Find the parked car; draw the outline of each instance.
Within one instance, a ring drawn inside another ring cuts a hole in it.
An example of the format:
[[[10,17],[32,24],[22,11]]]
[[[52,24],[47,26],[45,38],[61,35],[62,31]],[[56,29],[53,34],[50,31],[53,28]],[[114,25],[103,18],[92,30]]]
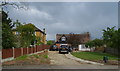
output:
[[[52,45],[49,50],[52,51],[58,51],[58,47],[56,45]]]
[[[73,50],[73,48],[69,47],[69,52],[72,52]]]
[[[68,46],[66,45],[61,45],[59,49],[59,53],[67,53],[68,55],[69,51],[70,51]]]

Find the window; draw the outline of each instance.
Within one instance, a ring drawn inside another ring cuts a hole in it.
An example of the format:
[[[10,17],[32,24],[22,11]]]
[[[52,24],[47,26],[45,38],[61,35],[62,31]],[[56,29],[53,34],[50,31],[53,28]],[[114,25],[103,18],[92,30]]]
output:
[[[16,32],[16,35],[20,34],[18,33],[20,32]]]
[[[34,33],[36,37],[36,32],[34,32]]]
[[[61,41],[66,41],[66,39],[67,38],[63,37],[62,36]]]

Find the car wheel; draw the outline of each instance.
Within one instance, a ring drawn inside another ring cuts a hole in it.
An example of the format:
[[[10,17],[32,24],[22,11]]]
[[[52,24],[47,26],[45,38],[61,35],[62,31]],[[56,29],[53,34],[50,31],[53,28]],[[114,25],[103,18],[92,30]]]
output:
[[[68,50],[67,55],[69,52]]]
[[[61,54],[60,50],[59,53]]]

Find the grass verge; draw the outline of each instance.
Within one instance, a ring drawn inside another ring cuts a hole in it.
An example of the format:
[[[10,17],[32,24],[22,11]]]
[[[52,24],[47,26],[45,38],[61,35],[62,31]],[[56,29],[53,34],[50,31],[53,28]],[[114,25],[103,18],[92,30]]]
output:
[[[107,56],[109,60],[117,60],[118,57],[116,56],[105,53],[93,52],[73,52],[72,55],[79,58],[87,60],[103,60],[103,57],[106,56]]]
[[[25,55],[15,58],[15,60],[23,60],[27,59],[28,55]]]

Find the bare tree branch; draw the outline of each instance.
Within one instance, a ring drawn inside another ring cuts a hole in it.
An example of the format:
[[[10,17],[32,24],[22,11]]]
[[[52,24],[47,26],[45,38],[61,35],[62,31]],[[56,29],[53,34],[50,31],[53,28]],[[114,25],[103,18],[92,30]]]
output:
[[[23,9],[27,10],[28,8],[28,7],[19,2],[19,5],[16,1],[16,3],[11,2],[13,3],[7,2],[2,2],[2,4],[0,4],[0,7],[6,7],[6,9],[8,5],[13,7],[17,9]]]

